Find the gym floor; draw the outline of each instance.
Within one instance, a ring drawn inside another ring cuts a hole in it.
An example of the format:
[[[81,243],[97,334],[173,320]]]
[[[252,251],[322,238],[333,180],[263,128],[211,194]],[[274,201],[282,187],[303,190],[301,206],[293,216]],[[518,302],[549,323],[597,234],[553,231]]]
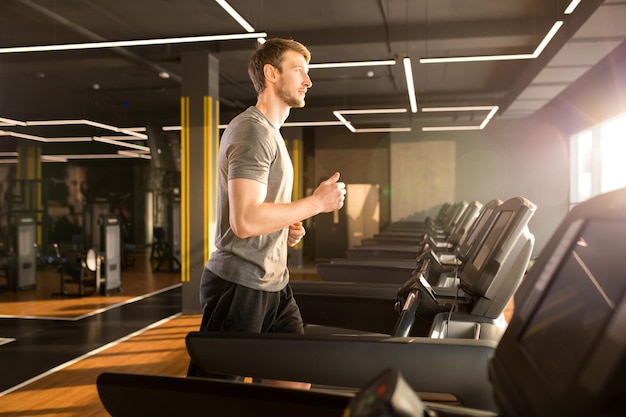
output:
[[[0,289],[0,416],[109,416],[99,400],[96,388],[96,379],[101,372],[122,372],[179,376],[185,375],[189,359],[184,343],[186,333],[198,329],[201,316],[180,314],[181,298],[180,274],[176,272],[152,272],[156,261],[139,252],[134,265],[122,270],[121,291],[114,291],[109,294],[75,297],[79,290],[76,284],[65,285],[69,297],[58,297],[61,285],[59,275],[53,268],[38,271],[36,288],[14,291],[4,288]],[[305,265],[292,272],[292,280],[318,280],[314,265]],[[0,288],[6,283],[0,274]]]
[[[48,406],[59,398],[59,391],[68,388],[65,384],[53,386],[37,395],[47,397],[46,409],[32,410],[34,398],[25,401],[11,401],[11,397],[19,398],[25,393],[32,393],[32,385],[75,363],[107,351],[111,347],[157,324],[166,325],[171,319],[180,319],[181,293],[179,272],[152,272],[154,260],[150,261],[146,255],[137,254],[135,265],[122,270],[122,284],[119,291],[113,291],[108,295],[99,295],[76,297],[79,285],[71,284],[65,286],[69,296],[59,298],[60,284],[59,274],[53,269],[45,269],[37,273],[37,284],[35,288],[14,291],[4,288],[0,294],[0,398],[0,416],[15,415],[85,415],[84,410],[64,411],[67,407],[61,404],[57,407]],[[184,335],[198,326],[200,318],[188,317],[191,321],[188,328],[182,329],[177,347],[179,357],[183,353],[178,369],[186,369]],[[154,345],[145,349],[154,351]],[[83,395],[78,391],[74,397]],[[102,409],[103,413],[98,415],[109,415]],[[0,285],[5,283],[0,277]]]

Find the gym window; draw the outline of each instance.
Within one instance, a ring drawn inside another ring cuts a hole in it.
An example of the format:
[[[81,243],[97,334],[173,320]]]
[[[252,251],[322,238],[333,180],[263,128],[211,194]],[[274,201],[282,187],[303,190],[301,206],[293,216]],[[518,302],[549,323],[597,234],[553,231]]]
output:
[[[579,133],[571,137],[570,142],[571,157],[570,162],[571,175],[570,198],[570,208],[579,203],[599,194],[621,188],[626,186],[626,164],[624,160],[626,153],[626,113]]]

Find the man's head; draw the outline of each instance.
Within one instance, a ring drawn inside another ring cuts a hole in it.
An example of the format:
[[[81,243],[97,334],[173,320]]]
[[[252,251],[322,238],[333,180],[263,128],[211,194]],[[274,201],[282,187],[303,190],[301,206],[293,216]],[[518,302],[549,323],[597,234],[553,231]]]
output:
[[[250,77],[258,94],[264,91],[265,87],[265,81],[264,66],[268,63],[282,72],[282,63],[285,52],[290,51],[295,51],[303,56],[307,64],[310,62],[310,52],[305,46],[298,42],[290,39],[273,38],[269,39],[256,50],[250,60],[248,71]]]

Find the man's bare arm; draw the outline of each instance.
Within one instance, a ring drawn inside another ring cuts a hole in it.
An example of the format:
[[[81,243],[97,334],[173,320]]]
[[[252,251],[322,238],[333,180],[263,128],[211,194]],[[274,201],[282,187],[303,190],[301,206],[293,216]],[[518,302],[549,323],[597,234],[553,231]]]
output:
[[[268,203],[264,201],[266,196],[266,185],[254,180],[246,179],[233,179],[228,182],[229,203],[230,207],[229,216],[230,225],[237,237],[244,238],[271,233],[299,222],[315,215],[340,209],[343,205],[345,197],[345,184],[339,181],[339,172],[321,183],[311,196],[289,203]]]

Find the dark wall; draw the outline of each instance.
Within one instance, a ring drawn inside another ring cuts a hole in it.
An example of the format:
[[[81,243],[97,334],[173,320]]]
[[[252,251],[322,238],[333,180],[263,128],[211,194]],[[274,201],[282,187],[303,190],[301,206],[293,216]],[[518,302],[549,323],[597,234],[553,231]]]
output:
[[[310,140],[314,140],[314,175],[313,182],[310,186],[311,192],[322,181],[339,171],[341,175],[340,180],[348,184],[378,184],[380,191],[380,213],[381,223],[388,221],[390,209],[389,192],[389,137],[385,134],[352,134],[344,127],[328,127],[316,129],[315,134]],[[315,259],[320,260],[338,257],[344,257],[348,236],[347,223],[345,209],[341,209],[338,217],[332,213],[320,214],[313,219],[315,232]]]
[[[53,243],[89,246],[94,243],[84,241],[89,235],[89,227],[94,227],[93,223],[85,224],[86,215],[98,216],[102,214],[115,214],[119,216],[124,227],[123,234],[127,241],[137,243],[137,235],[142,236],[138,231],[143,231],[145,178],[144,173],[149,165],[149,160],[115,160],[74,161],[66,163],[43,163],[42,172],[43,176],[42,187],[44,205],[44,247]]]

